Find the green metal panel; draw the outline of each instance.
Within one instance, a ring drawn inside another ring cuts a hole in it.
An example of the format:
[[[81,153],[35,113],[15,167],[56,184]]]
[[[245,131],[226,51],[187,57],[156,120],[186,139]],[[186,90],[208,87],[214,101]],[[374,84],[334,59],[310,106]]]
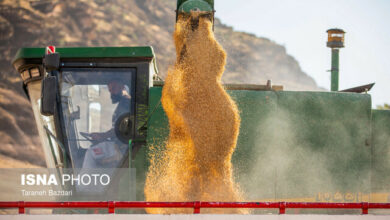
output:
[[[268,145],[274,138],[275,132],[273,125],[273,116],[277,108],[277,95],[275,92],[267,91],[250,91],[238,90],[236,91],[228,91],[229,95],[234,99],[240,111],[241,123],[239,136],[237,146],[232,160],[234,165],[234,169],[235,177],[246,192],[250,192],[251,196],[252,197],[261,195],[262,198],[274,198],[275,192],[276,194],[275,183],[272,179],[263,178],[270,173],[273,174],[273,169],[268,165],[259,169],[260,163],[259,159],[268,153]]]
[[[148,134],[147,141],[148,145],[163,146],[165,145],[161,144],[165,141],[169,133],[169,129],[168,120],[164,112],[160,101],[162,93],[162,87],[151,87],[149,93],[149,113],[150,111],[148,126]]]
[[[123,58],[143,58],[141,57],[150,58],[154,58],[154,52],[152,47],[75,47],[73,48],[56,48],[56,52],[60,53],[61,58]],[[45,54],[45,48],[23,48],[19,49],[13,61],[13,63],[20,59],[24,59],[43,58]]]
[[[148,146],[142,147],[135,157],[134,166],[136,168],[137,184],[137,201],[144,201],[144,196],[143,192],[144,186],[144,182],[146,178],[146,173],[149,166],[149,160],[148,156],[150,152],[149,148],[153,146],[159,146],[163,149],[165,140],[169,133],[168,122],[167,118],[164,112],[160,103],[161,95],[162,90],[161,87],[152,87],[149,91],[149,109],[148,111],[149,115],[147,135],[147,140]]]
[[[248,193],[250,199],[272,199],[314,197],[319,193],[352,192],[369,192],[370,147],[365,144],[370,138],[370,127],[371,101],[370,96],[357,94],[312,92],[284,92],[238,91],[251,101],[236,97],[237,91],[230,91],[231,95],[236,101],[241,111],[242,122],[239,140],[234,157],[236,176],[244,190]],[[253,100],[259,99],[264,96],[268,99],[267,104],[260,104]]]
[[[132,168],[134,168],[136,173],[136,200],[139,201],[145,201],[144,194],[144,187],[146,176],[147,170],[149,165],[148,156],[148,151],[146,147],[142,147],[137,153],[134,160],[131,163]]]
[[[278,159],[275,173],[277,194],[277,198],[290,198],[306,196],[310,197],[317,193],[356,192],[369,192],[370,148],[367,144],[370,139],[370,129],[371,99],[369,95],[349,93],[301,92],[278,92],[278,106],[274,118],[276,122],[274,128],[275,137],[268,148],[272,154],[268,154],[265,158],[274,157]]]
[[[390,188],[390,110],[373,110],[372,115],[372,143],[373,147],[372,158],[372,192],[389,192]],[[390,201],[390,198],[387,199]]]
[[[273,199],[314,197],[319,193],[353,192],[368,193],[370,188],[370,157],[371,149],[369,144],[371,136],[371,97],[365,94],[343,93],[309,92],[289,92],[255,91],[239,90],[228,92],[236,102],[239,108],[242,122],[237,147],[233,157],[235,177],[250,199]],[[169,132],[167,119],[159,102],[161,95],[161,88],[156,87],[150,89],[150,102],[149,111],[158,106],[150,118],[147,141],[149,145],[160,146],[163,150],[165,141]]]

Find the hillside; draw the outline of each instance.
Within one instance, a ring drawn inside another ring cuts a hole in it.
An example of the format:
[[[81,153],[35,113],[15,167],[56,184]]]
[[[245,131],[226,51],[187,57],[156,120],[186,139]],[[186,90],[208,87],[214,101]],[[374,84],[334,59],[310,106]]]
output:
[[[43,47],[47,45],[66,46],[124,46],[147,45],[153,46],[156,53],[161,77],[164,79],[168,66],[174,62],[175,52],[172,37],[175,21],[175,0],[84,0],[80,1],[64,0],[0,0],[0,154],[40,165],[44,165],[38,137],[30,105],[23,92],[19,76],[11,65],[11,61],[17,50],[22,47]],[[297,61],[291,56],[287,54],[285,48],[270,40],[245,33],[235,31],[217,20],[215,24],[215,34],[228,53],[228,62],[224,76],[223,81],[229,83],[265,83],[267,79],[271,79],[274,84],[281,84],[288,90],[319,90],[314,80],[302,71]]]

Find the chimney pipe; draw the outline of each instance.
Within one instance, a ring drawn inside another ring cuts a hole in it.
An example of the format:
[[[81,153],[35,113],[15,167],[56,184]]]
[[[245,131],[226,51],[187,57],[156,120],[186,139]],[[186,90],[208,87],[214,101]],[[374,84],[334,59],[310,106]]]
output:
[[[345,32],[341,29],[335,29],[337,28],[333,29],[329,29],[327,32],[328,34],[328,38],[327,47],[331,48],[332,53],[331,74],[331,91],[339,91],[339,49],[344,47],[344,36]]]

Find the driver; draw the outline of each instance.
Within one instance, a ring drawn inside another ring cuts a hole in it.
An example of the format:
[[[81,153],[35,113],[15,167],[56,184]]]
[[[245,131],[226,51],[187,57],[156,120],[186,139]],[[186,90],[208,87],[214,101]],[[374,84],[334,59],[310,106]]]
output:
[[[108,83],[108,89],[110,93],[112,103],[117,105],[112,117],[112,128],[105,132],[101,132],[91,133],[90,138],[95,142],[87,151],[83,163],[82,168],[95,168],[99,167],[112,168],[116,167],[121,160],[128,146],[124,144],[116,137],[115,130],[115,124],[118,119],[121,115],[130,111],[131,105],[131,97],[127,88],[124,83],[116,79],[113,80]],[[108,139],[112,139],[109,142]]]
[[[124,113],[129,112],[130,108],[131,101],[131,97],[124,84],[118,80],[113,80],[108,84],[108,88],[111,95],[111,99],[113,104],[119,103],[118,104],[115,110],[112,118],[112,122],[113,128],[105,132],[97,133],[92,133],[91,136],[92,139],[98,141],[106,140],[106,139],[115,137],[115,130],[114,128],[116,120],[118,119],[120,115]]]

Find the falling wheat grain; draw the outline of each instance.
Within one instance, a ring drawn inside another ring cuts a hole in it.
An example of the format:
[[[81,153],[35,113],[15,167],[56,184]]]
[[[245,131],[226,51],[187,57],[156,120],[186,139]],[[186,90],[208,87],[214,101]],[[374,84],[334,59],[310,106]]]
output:
[[[221,85],[221,79],[226,63],[226,53],[214,37],[210,20],[206,18],[199,17],[199,26],[194,30],[191,25],[191,18],[180,17],[176,25],[174,35],[177,57],[175,65],[169,70],[163,90],[162,103],[164,110],[169,119],[170,133],[163,152],[159,152],[159,149],[152,150],[149,169],[144,190],[147,201],[243,201],[243,196],[234,180],[231,159],[236,146],[240,123],[239,113],[236,105]],[[147,209],[148,213],[168,214],[175,213],[189,213],[193,210],[177,209]],[[202,213],[208,212],[217,213],[247,213],[244,209],[226,210],[205,209]],[[200,15],[193,13],[192,18]]]

